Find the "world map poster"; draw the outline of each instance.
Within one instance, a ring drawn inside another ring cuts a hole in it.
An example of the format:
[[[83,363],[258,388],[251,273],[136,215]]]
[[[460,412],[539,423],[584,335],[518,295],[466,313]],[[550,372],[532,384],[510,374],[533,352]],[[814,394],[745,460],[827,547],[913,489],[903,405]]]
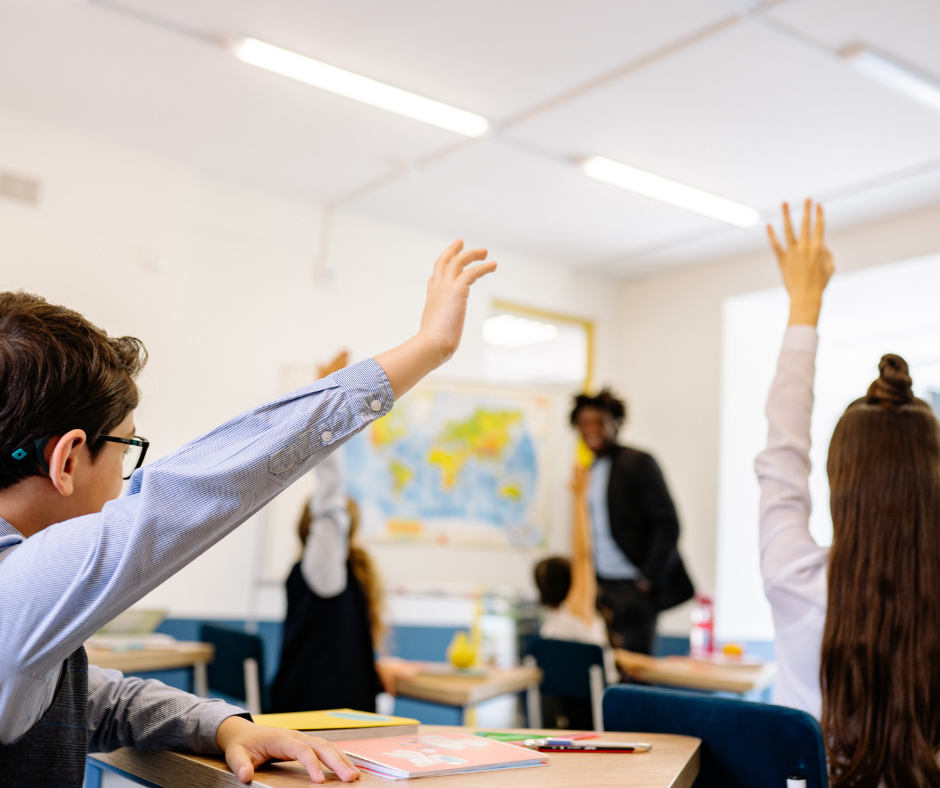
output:
[[[359,504],[361,534],[366,540],[418,542],[452,546],[535,547],[544,545],[548,519],[548,461],[551,455],[552,398],[510,389],[439,385],[423,387],[407,394],[390,413],[350,440],[345,449],[348,493]]]

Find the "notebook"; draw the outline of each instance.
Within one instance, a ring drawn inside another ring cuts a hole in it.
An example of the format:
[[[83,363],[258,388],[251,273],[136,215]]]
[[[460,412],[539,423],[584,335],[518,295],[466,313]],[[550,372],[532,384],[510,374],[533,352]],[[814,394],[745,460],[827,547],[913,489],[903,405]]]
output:
[[[359,768],[369,773],[395,780],[547,765],[547,758],[545,754],[518,746],[461,733],[435,733],[432,734],[346,741],[340,746]]]
[[[408,718],[381,715],[349,709],[334,709],[330,710],[253,715],[253,719],[257,724],[280,728],[303,731],[328,741],[336,741],[417,734],[419,721]]]

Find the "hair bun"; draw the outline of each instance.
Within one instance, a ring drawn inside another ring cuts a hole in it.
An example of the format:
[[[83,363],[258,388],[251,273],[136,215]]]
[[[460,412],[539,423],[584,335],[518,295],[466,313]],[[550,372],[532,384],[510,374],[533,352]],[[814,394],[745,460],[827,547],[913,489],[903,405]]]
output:
[[[867,395],[868,401],[872,404],[880,404],[885,407],[905,405],[913,401],[912,380],[907,362],[901,357],[895,354],[885,354],[881,359],[879,366],[880,376],[870,386]]]

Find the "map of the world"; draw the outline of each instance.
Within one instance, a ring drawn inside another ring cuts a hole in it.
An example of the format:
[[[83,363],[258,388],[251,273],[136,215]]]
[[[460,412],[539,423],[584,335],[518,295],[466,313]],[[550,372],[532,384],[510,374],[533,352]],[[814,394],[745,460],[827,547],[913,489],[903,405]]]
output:
[[[495,392],[488,394],[438,388],[426,388],[409,393],[386,417],[377,421],[346,444],[347,491],[359,504],[362,534],[369,539],[428,542],[451,545],[536,546],[543,540],[544,456],[549,406],[548,398]]]

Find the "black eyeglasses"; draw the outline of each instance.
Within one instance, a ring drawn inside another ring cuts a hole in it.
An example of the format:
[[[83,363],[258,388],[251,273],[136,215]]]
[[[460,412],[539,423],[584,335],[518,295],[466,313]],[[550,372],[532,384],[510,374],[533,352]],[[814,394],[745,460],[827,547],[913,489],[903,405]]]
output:
[[[142,465],[150,443],[147,439],[141,437],[137,437],[130,439],[111,436],[100,436],[99,439],[103,441],[123,444],[127,446],[124,452],[123,463],[123,479],[128,480],[136,469]]]

